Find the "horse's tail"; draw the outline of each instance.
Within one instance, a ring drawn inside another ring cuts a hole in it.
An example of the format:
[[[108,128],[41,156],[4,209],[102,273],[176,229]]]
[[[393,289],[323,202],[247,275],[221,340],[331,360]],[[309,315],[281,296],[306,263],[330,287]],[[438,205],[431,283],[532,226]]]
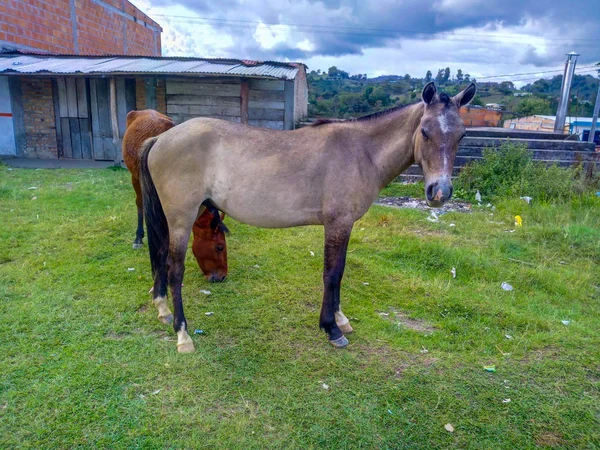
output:
[[[152,178],[148,168],[148,156],[153,146],[158,138],[154,137],[145,141],[140,149],[140,179],[142,187],[143,207],[145,218],[149,251],[153,275],[164,274],[165,272],[169,243],[169,232],[167,220]],[[167,293],[155,293],[161,295],[163,295]]]

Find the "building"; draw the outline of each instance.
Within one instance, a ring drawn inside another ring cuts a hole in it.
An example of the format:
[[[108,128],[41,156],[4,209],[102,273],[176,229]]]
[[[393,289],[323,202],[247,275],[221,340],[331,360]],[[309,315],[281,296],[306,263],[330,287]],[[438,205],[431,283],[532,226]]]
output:
[[[459,113],[466,127],[497,127],[501,121],[502,111],[496,108],[483,108],[485,107],[467,105],[459,109]]]
[[[14,53],[0,55],[0,112],[4,112],[6,121],[0,122],[0,154],[21,157],[90,159],[121,161],[120,140],[125,131],[126,115],[130,110],[152,108],[169,115],[178,123],[193,117],[213,117],[276,129],[293,129],[296,122],[307,114],[308,92],[305,66],[300,64],[238,60],[164,57],[36,55]]]
[[[161,37],[162,27],[126,0],[3,0],[0,6],[0,48],[7,50],[18,50],[23,52],[90,55],[110,54],[161,56]]]
[[[504,128],[535,131],[546,131],[553,132],[556,120],[556,116],[542,115],[534,115],[526,117],[511,119],[504,121]],[[583,117],[567,116],[565,121],[564,132],[566,134],[574,134],[578,135],[581,141],[583,137],[584,131],[591,131],[592,119],[591,117]]]

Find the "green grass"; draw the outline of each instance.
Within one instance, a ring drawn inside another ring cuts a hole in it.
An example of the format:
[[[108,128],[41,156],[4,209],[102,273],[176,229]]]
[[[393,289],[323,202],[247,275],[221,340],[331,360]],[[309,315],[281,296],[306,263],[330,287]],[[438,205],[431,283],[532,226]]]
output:
[[[192,355],[177,355],[173,330],[159,323],[148,292],[151,282],[147,250],[131,250],[136,221],[134,199],[126,171],[11,170],[0,168],[0,448],[224,448],[447,449],[598,448],[600,444],[600,198],[589,196],[569,203],[528,205],[522,201],[504,201],[471,214],[447,213],[436,223],[426,222],[427,212],[374,207],[354,226],[342,292],[342,307],[356,329],[346,350],[333,350],[317,326],[321,295],[322,229],[315,227],[275,230],[251,228],[227,218],[230,274],[225,284],[207,284],[188,253],[184,293],[190,329],[202,328],[206,335],[192,335],[197,351]],[[398,324],[393,311],[404,313],[411,321],[435,329],[423,332]],[[390,186],[393,195],[405,195],[418,187]],[[523,217],[523,226],[512,233],[516,213]],[[515,286],[510,293],[499,288],[504,280]],[[488,364],[497,366],[494,374],[482,370]],[[444,430],[445,423],[454,425],[454,434]],[[212,291],[210,297],[199,293],[200,288]]]

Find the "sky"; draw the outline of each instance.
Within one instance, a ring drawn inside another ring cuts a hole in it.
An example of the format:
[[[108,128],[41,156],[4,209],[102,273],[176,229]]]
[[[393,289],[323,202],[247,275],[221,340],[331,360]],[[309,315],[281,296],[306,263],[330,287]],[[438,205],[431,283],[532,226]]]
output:
[[[563,73],[566,52],[579,52],[576,73],[596,75],[600,56],[600,0],[366,0],[360,1],[338,0],[130,0],[163,27],[162,50],[164,56],[190,56],[303,62],[311,70],[326,70],[333,65],[352,74],[365,74],[369,76],[409,74],[414,77],[424,77],[428,69],[436,76],[438,69],[449,67],[453,76],[458,68],[480,81],[513,81],[519,86],[543,77],[548,78]]]

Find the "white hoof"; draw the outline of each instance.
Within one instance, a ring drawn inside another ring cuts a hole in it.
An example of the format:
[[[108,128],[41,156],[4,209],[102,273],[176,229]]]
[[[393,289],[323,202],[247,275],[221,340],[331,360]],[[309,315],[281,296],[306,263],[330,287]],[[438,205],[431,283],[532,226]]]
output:
[[[351,333],[353,330],[352,326],[350,324],[348,319],[343,313],[340,308],[340,310],[339,311],[335,313],[335,318],[337,326],[339,327],[341,331],[345,334]]]
[[[143,248],[143,244],[141,243],[133,243],[132,248],[135,249],[139,249]]]
[[[173,322],[173,315],[169,309],[167,305],[167,297],[157,297],[152,300],[155,306],[158,311],[158,319],[164,324],[169,324]]]
[[[329,340],[330,344],[337,348],[343,348],[347,346],[349,342],[345,336],[343,336],[339,338],[334,340]]]
[[[195,348],[192,340],[187,331],[186,332],[183,325],[181,330],[177,332],[178,339],[177,348],[179,353],[191,353],[195,351]]]

